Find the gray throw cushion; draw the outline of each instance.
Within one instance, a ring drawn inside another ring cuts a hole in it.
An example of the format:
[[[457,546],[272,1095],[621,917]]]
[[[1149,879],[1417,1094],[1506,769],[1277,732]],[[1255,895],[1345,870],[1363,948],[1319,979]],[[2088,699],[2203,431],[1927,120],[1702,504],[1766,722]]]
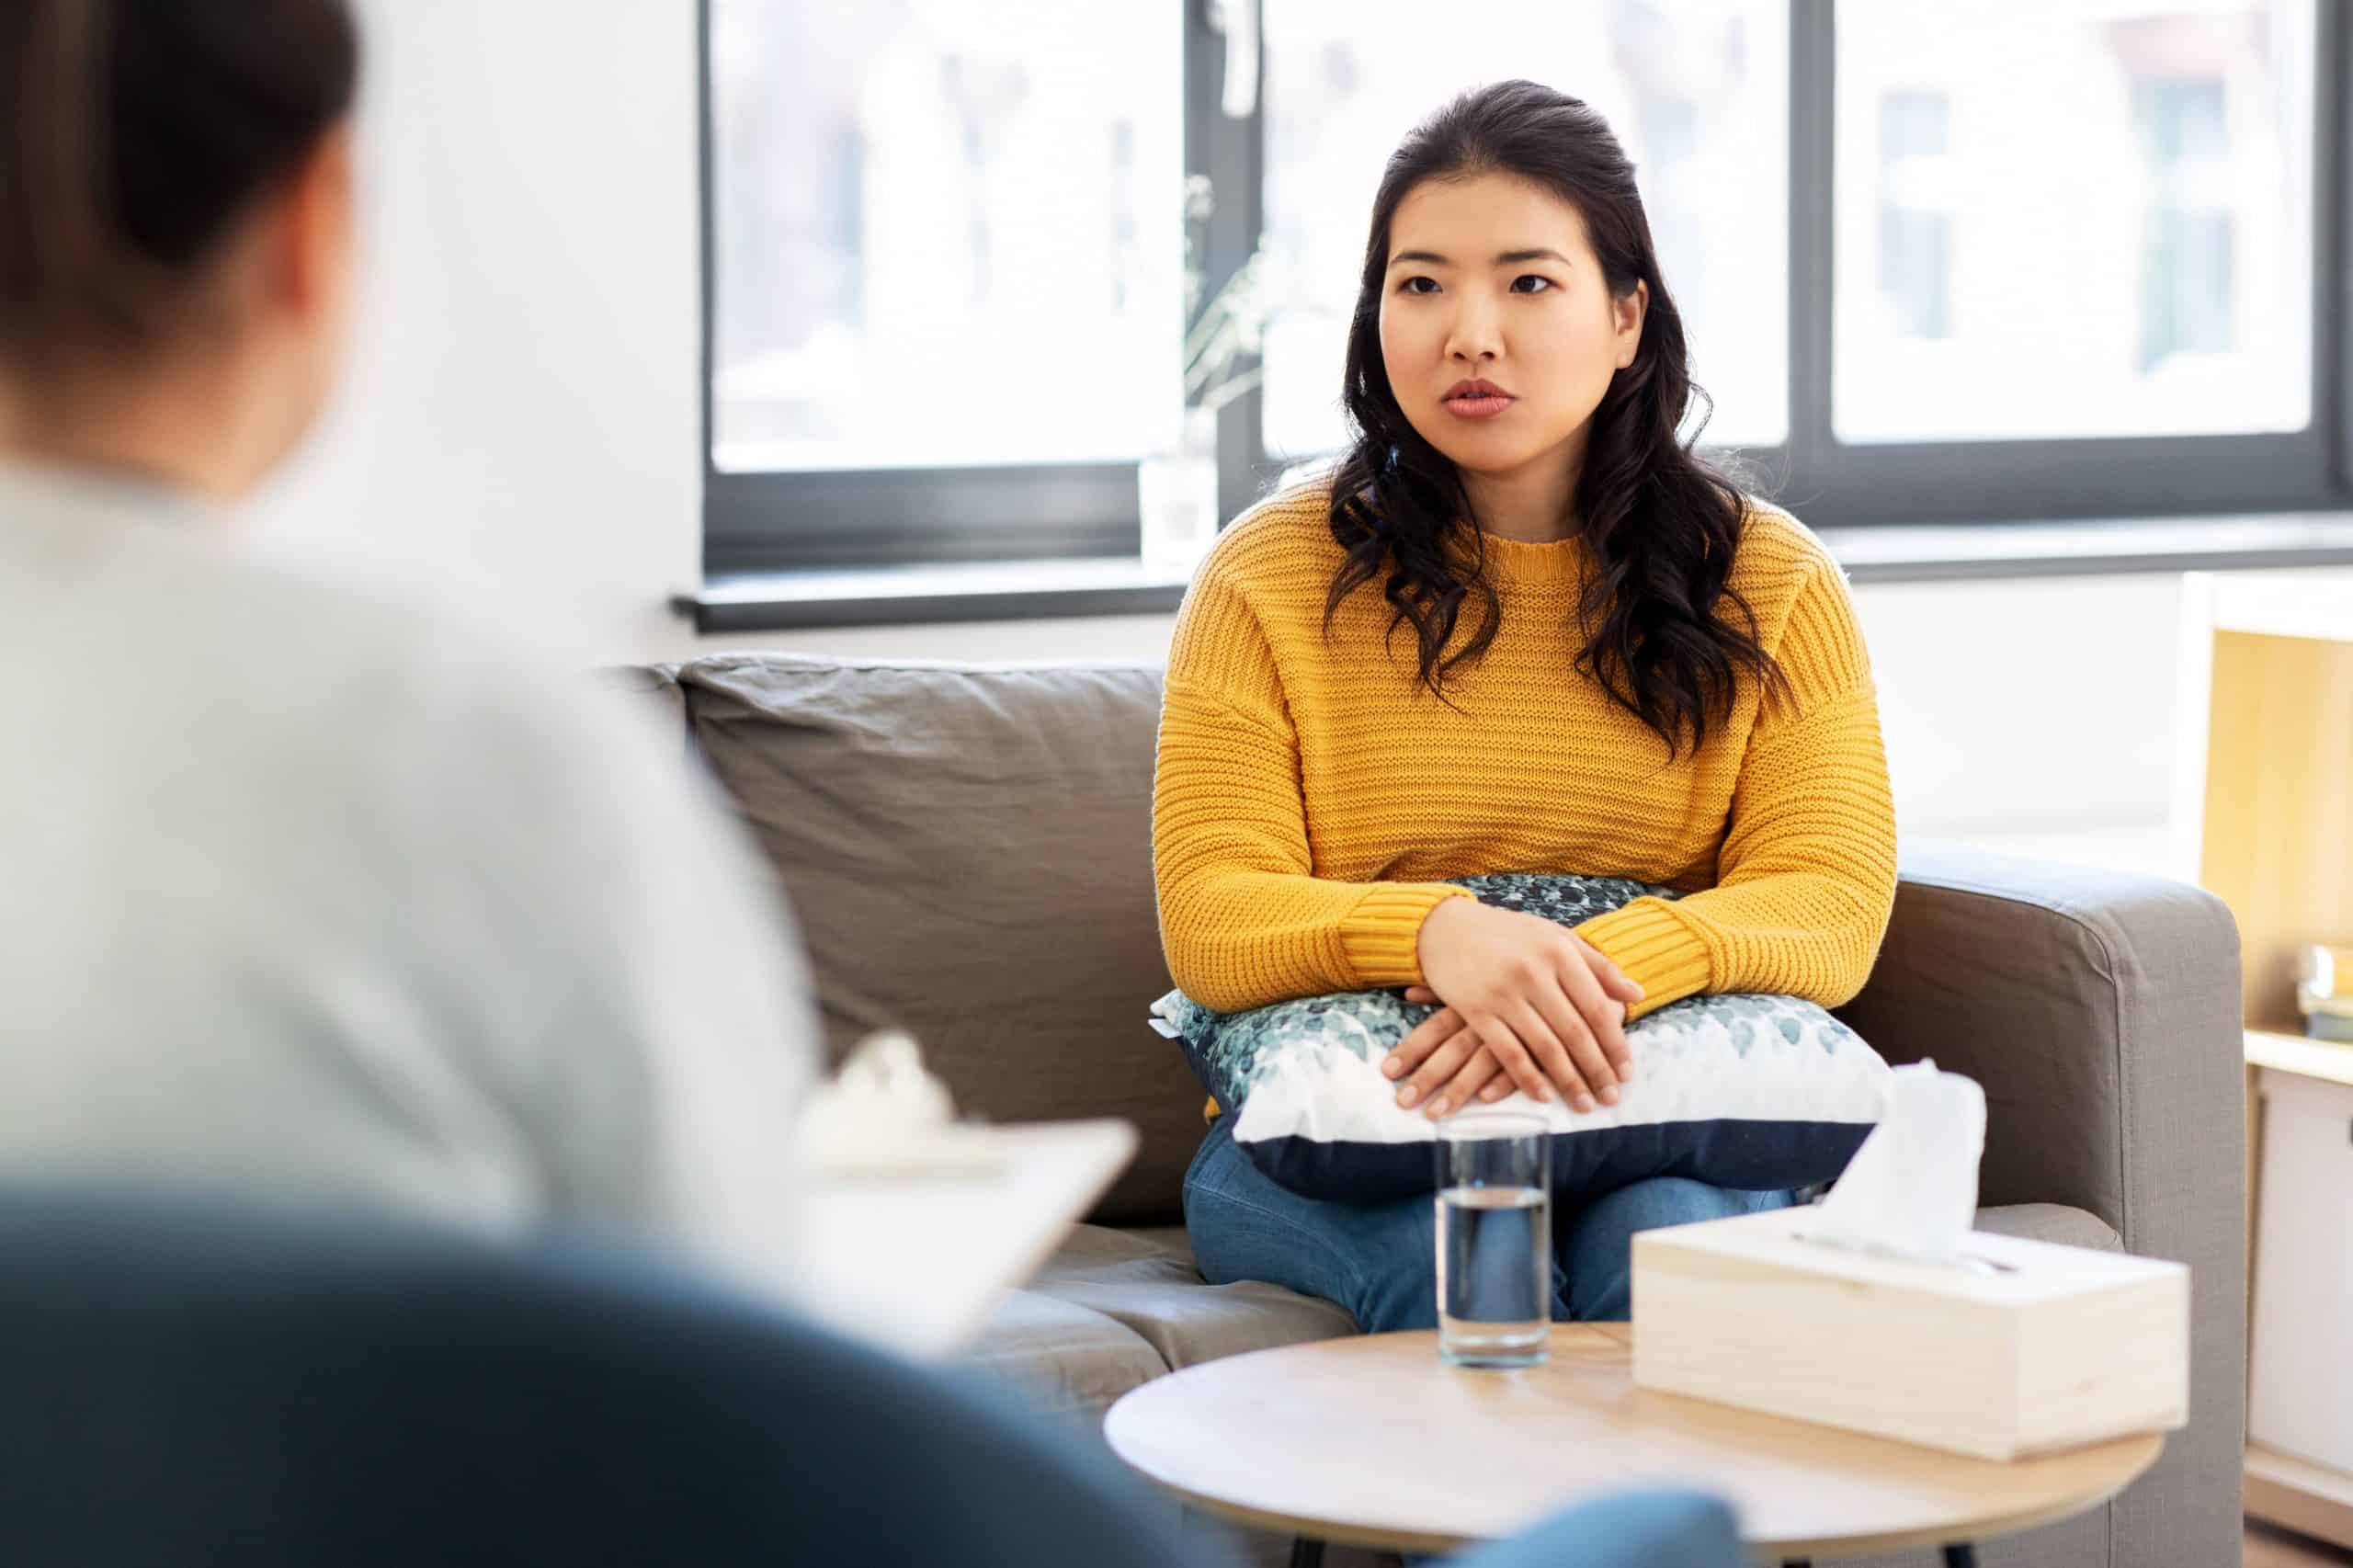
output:
[[[1179,1219],[1181,1176],[1202,1134],[1199,1091],[1180,1052],[1147,1028],[1137,1004],[1171,987],[1160,946],[1150,855],[1150,798],[1162,679],[1155,665],[973,665],[746,653],[699,658],[677,671],[694,738],[783,878],[812,954],[831,1052],[836,1058],[867,1031],[895,1024],[913,1034],[964,1112],[999,1122],[1119,1115],[1138,1124],[1142,1150],[1095,1213],[1104,1222],[1164,1222]]]

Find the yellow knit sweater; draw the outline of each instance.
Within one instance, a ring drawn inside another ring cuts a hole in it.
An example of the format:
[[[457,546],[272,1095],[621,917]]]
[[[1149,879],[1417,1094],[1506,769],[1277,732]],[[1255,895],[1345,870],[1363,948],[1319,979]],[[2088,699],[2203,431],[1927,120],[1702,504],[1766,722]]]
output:
[[[1302,995],[1422,983],[1415,949],[1421,921],[1440,900],[1470,894],[1434,879],[1516,870],[1617,875],[1677,889],[1681,900],[1641,899],[1576,928],[1645,989],[1632,1017],[1699,992],[1781,992],[1835,1006],[1861,988],[1893,903],[1895,831],[1872,679],[1842,572],[1795,518],[1758,503],[1753,507],[1731,573],[1791,689],[1766,699],[1744,679],[1728,722],[1669,765],[1665,743],[1575,669],[1574,607],[1584,551],[1575,540],[1534,544],[1485,537],[1488,568],[1503,613],[1487,653],[1448,676],[1446,706],[1417,684],[1410,625],[1383,651],[1390,611],[1375,579],[1343,602],[1326,642],[1320,619],[1341,553],[1326,525],[1327,489],[1313,485],[1262,503],[1222,534],[1186,595],[1171,647],[1157,753],[1152,834],[1162,937],[1172,978],[1194,1000],[1226,1012]],[[1477,625],[1475,604],[1465,608],[1457,642]]]

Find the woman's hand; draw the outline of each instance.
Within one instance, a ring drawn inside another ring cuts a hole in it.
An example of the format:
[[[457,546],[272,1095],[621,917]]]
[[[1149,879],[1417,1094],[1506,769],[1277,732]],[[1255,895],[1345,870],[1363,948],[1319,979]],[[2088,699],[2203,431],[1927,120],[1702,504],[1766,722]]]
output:
[[[1474,1032],[1459,1027],[1449,1010],[1425,1021],[1425,1028],[1433,1025],[1455,1031],[1437,1045],[1418,1044],[1412,1035],[1383,1065],[1392,1075],[1403,1071],[1412,1053],[1427,1053],[1420,1072],[1399,1090],[1399,1103],[1406,1107],[1422,1102],[1428,1116],[1435,1120],[1469,1105],[1473,1097],[1488,1104],[1505,1097],[1516,1086],[1489,1049],[1478,1043]],[[1426,1003],[1435,998],[1422,987],[1410,990],[1407,996]]]
[[[1549,1100],[1555,1089],[1578,1112],[1618,1102],[1618,1085],[1631,1077],[1631,1058],[1621,1032],[1625,1007],[1643,996],[1642,989],[1597,950],[1553,921],[1457,898],[1439,904],[1424,922],[1417,947],[1427,986],[1407,991],[1408,1002],[1448,1004],[1415,1028],[1382,1064],[1389,1077],[1407,1078],[1397,1092],[1401,1106],[1423,1103],[1435,1119],[1461,1106],[1475,1092],[1495,1099],[1513,1084],[1537,1100]],[[1500,1088],[1493,1082],[1498,1071],[1507,1077]]]

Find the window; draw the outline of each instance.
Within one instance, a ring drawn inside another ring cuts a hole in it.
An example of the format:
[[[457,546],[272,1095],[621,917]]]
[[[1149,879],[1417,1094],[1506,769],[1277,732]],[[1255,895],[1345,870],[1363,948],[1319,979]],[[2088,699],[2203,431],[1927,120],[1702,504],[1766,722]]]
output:
[[[2144,153],[2150,191],[2143,266],[2141,336],[2136,368],[2143,376],[2177,355],[2226,356],[2234,349],[2232,262],[2236,235],[2245,225],[2234,222],[2223,81],[2220,76],[2135,83],[2133,120]]]
[[[850,6],[783,0],[709,0],[706,100],[707,558],[713,569],[1133,552],[1136,459],[1163,442],[1178,412],[1171,385],[1182,335],[1183,28],[1176,8],[1065,0],[887,0]]]
[[[1939,92],[1898,91],[1886,94],[1880,102],[1879,241],[1876,278],[1885,330],[1893,336],[1918,341],[1944,340],[1950,335],[1950,262],[1952,226],[1949,171],[1949,99]]]
[[[2315,19],[2306,0],[2178,6],[2042,0],[2025,30],[2017,6],[1885,0],[1837,11],[1838,277],[1834,322],[1836,437],[1849,443],[2288,433],[2305,428],[2312,411],[2311,91]]]
[[[1633,157],[1665,278],[1689,323],[1695,376],[1715,403],[1704,443],[1737,449],[1815,526],[2336,508],[2353,505],[2353,342],[2347,339],[2347,76],[2353,74],[2353,18],[2309,0],[1485,0],[1475,26],[1437,25],[1407,0],[886,1],[848,8],[801,0],[705,0],[706,566],[710,574],[1065,560],[1103,574],[1137,550],[1137,462],[1178,432],[1187,332],[1208,293],[1255,260],[1257,370],[1214,418],[1221,510],[1237,512],[1286,469],[1338,446],[1341,350],[1380,166],[1404,130],[1461,87],[1518,74],[1548,82],[1599,108]]]
[[[1781,440],[1787,423],[1787,6],[1777,0],[1682,0],[1672,7],[1488,0],[1477,27],[1429,27],[1420,0],[1266,0],[1265,246],[1277,280],[1265,341],[1264,447],[1272,460],[1293,460],[1330,451],[1345,438],[1337,406],[1346,330],[1359,278],[1373,195],[1387,154],[1413,124],[1461,89],[1518,75],[1550,83],[1584,99],[1606,116],[1636,165],[1664,275],[1687,321],[1697,378],[1717,403],[1707,440],[1768,447]]]
[[[1165,437],[1180,325],[1181,89],[1176,17],[1148,6],[1103,6],[1086,0],[903,0],[897,5],[831,6],[768,0],[717,0],[712,12],[715,299],[712,341],[712,464],[724,472],[1131,462]]]

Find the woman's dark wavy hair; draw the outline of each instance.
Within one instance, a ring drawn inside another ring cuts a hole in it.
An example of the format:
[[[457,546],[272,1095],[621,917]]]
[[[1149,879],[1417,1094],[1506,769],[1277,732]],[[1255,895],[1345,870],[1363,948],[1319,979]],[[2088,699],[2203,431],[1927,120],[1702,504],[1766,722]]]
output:
[[[1577,614],[1589,635],[1575,665],[1665,740],[1671,761],[1686,736],[1695,750],[1728,711],[1744,672],[1765,688],[1785,685],[1745,601],[1726,584],[1747,508],[1741,485],[1677,434],[1692,398],[1713,404],[1689,377],[1684,325],[1661,276],[1632,167],[1603,118],[1583,102],[1526,80],[1466,92],[1421,123],[1391,155],[1378,190],[1346,358],[1344,404],[1356,436],[1334,473],[1329,527],[1347,555],[1328,593],[1324,630],[1349,594],[1381,574],[1392,632],[1410,622],[1419,640],[1419,678],[1438,697],[1451,669],[1485,653],[1496,633],[1501,606],[1484,574],[1484,544],[1456,467],[1413,427],[1393,394],[1381,354],[1379,325],[1392,219],[1404,196],[1426,181],[1507,173],[1547,188],[1579,211],[1613,299],[1648,284],[1648,306],[1634,361],[1617,374],[1595,413],[1574,500],[1576,529],[1598,569],[1587,575]],[[1476,595],[1483,619],[1461,648],[1448,653],[1464,603]]]

